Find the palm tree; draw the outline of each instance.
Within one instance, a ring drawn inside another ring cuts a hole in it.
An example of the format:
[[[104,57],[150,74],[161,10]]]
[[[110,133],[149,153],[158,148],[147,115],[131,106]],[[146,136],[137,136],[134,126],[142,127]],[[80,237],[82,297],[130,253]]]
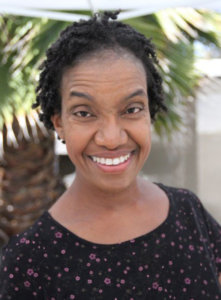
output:
[[[0,130],[0,141],[2,148],[0,156],[0,239],[4,241],[13,234],[22,230],[31,224],[63,191],[64,187],[58,178],[58,172],[56,164],[56,159],[53,149],[54,135],[45,129],[39,121],[36,113],[30,109],[34,99],[34,88],[38,74],[38,67],[48,46],[57,36],[59,31],[65,27],[67,23],[41,19],[1,16],[0,21],[0,52]],[[150,15],[125,21],[147,36],[152,38],[157,47],[160,67],[164,80],[167,106],[170,108],[168,114],[159,114],[155,126],[156,132],[160,135],[165,132],[169,133],[174,129],[179,128],[182,118],[177,109],[178,104],[183,103],[183,96],[188,97],[194,95],[193,89],[197,83],[199,77],[194,70],[194,50],[193,41],[200,38],[204,43],[212,43],[219,46],[218,25],[219,15],[203,11],[197,11],[189,8],[187,9],[171,9]]]
[[[221,15],[216,13],[202,10],[200,11],[190,8],[180,8],[176,9],[167,9],[154,14],[125,21],[147,36],[152,38],[153,43],[156,44],[161,72],[164,80],[164,88],[166,96],[166,100],[169,110],[167,114],[159,114],[157,120],[154,125],[157,134],[163,136],[166,131],[167,136],[170,136],[171,131],[179,129],[182,122],[182,113],[179,113],[182,104],[186,105],[187,101],[195,95],[195,89],[199,82],[200,77],[195,68],[195,62],[196,56],[194,50],[194,43],[196,40],[207,45],[213,45],[219,49],[221,42]]]
[[[0,20],[0,29],[2,33],[0,43],[0,47],[2,51],[0,55],[1,66],[0,71],[0,106],[1,110],[0,115],[1,132],[0,137],[2,146],[2,150],[0,162],[0,191],[1,195],[0,200],[0,244],[6,241],[9,236],[21,231],[31,224],[46,209],[55,201],[65,188],[59,178],[58,169],[56,158],[54,151],[54,135],[43,127],[38,118],[37,113],[31,110],[31,106],[34,99],[34,88],[36,80],[37,70],[36,63],[42,56],[51,40],[52,35],[56,36],[65,24],[54,22],[46,22],[42,20],[15,17],[11,18],[3,16]],[[51,34],[49,39],[47,34]]]

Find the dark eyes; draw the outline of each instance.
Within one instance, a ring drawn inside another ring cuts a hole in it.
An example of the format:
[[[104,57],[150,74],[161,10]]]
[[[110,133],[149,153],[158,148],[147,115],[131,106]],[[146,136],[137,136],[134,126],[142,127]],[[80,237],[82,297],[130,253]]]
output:
[[[126,114],[133,114],[138,113],[142,110],[144,109],[140,107],[138,107],[134,106],[136,107],[131,107],[126,110]]]
[[[138,106],[134,106],[130,107],[123,112],[122,115],[126,114],[127,115],[131,115],[136,114],[140,112],[145,109],[144,108],[140,106],[142,105],[136,105]],[[73,112],[73,115],[79,118],[88,118],[95,117],[95,115],[90,112],[86,110],[78,110],[80,111]]]
[[[75,116],[83,118],[87,118],[92,116],[92,114],[87,111],[80,111],[73,113]]]

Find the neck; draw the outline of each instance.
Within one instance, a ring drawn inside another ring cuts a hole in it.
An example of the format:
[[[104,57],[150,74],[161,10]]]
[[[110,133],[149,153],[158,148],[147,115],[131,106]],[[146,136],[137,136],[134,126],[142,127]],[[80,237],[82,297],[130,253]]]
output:
[[[126,209],[132,208],[144,199],[144,180],[140,178],[136,178],[134,182],[128,187],[122,190],[116,190],[104,191],[97,188],[93,186],[86,186],[85,182],[81,182],[80,178],[76,177],[76,178],[67,192],[67,199],[70,199],[71,203],[69,205],[94,212],[99,212],[104,211],[111,212],[119,212]]]

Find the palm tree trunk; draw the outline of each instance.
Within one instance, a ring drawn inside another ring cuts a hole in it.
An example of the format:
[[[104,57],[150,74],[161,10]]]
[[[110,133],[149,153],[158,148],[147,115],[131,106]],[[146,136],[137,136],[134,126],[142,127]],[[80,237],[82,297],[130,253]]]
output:
[[[49,208],[60,195],[64,192],[65,188],[59,177],[56,157],[54,151],[54,134],[48,132],[48,136],[43,135],[42,130],[38,129],[38,143],[34,142],[33,138],[27,141],[23,138],[18,141],[18,148],[4,144],[4,161],[0,161],[0,245],[4,243],[11,236],[22,231],[32,224],[44,211]],[[6,128],[3,131],[4,138],[6,138]]]

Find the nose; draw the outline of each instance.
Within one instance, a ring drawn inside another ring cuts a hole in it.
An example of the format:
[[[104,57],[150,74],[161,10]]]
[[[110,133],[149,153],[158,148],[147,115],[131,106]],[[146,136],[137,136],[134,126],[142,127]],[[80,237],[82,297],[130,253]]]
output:
[[[115,118],[110,118],[112,119],[106,120],[104,121],[99,124],[99,127],[95,135],[95,141],[97,145],[107,147],[105,148],[111,149],[115,149],[122,145],[126,144],[128,139],[128,136],[126,131],[125,130]]]

